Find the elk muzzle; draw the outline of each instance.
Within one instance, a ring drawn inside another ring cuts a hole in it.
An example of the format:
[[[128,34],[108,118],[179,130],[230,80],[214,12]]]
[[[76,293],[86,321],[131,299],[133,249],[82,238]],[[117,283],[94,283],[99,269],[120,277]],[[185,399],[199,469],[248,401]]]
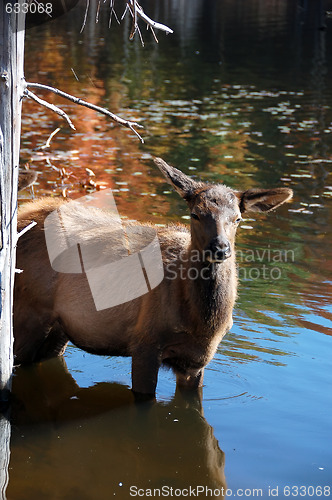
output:
[[[224,238],[218,237],[213,239],[210,244],[206,251],[206,259],[210,262],[223,262],[231,256],[232,252],[230,242]]]

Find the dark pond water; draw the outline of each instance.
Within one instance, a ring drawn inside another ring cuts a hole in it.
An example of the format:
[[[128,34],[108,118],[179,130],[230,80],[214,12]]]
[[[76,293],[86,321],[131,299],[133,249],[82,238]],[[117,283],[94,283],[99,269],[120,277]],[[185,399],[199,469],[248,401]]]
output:
[[[151,155],[159,156],[188,173],[209,181],[224,182],[235,188],[290,186],[294,191],[294,201],[274,213],[244,220],[238,234],[239,294],[232,327],[206,371],[202,400],[184,401],[175,391],[175,382],[171,372],[161,372],[155,406],[135,408],[130,391],[130,359],[89,356],[71,345],[64,359],[16,371],[13,390],[17,397],[13,410],[8,499],[128,499],[142,488],[167,488],[162,492],[185,497],[185,488],[201,486],[217,491],[203,490],[200,497],[255,496],[261,498],[299,496],[303,498],[330,497],[332,485],[332,304],[332,214],[332,19],[323,12],[332,10],[332,2],[301,0],[204,0],[143,1],[147,13],[174,29],[174,35],[159,34],[158,46],[144,29],[144,49],[138,39],[129,43],[130,21],[107,28],[107,9],[104,5],[97,26],[91,18],[80,35],[84,6],[47,25],[27,31],[25,69],[27,80],[52,85],[143,124],[144,145],[128,130],[113,126],[106,117],[45,92],[38,93],[68,112],[77,128],[74,134],[58,116],[30,101],[23,105],[22,163],[41,173],[34,196],[50,194],[74,197],[86,195],[89,178],[85,169],[93,170],[98,185],[112,187],[121,216],[163,224],[173,221],[189,222],[185,205],[152,166]],[[48,151],[36,151],[56,128],[61,126]],[[24,191],[20,201],[32,197],[31,191]]]

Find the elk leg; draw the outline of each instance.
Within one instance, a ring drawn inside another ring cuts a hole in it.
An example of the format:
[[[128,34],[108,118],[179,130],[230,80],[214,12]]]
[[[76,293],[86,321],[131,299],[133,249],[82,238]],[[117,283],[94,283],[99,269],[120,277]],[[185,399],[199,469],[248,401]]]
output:
[[[185,374],[177,373],[177,386],[181,389],[192,390],[196,390],[201,387],[202,387],[203,383],[204,372],[204,368],[201,368],[203,369],[197,371],[197,372],[189,374]]]
[[[175,393],[173,400],[174,404],[180,407],[189,407],[195,409],[203,416],[203,408],[202,404],[203,398],[203,389],[204,388],[200,387],[195,390],[187,390],[177,385]]]
[[[36,360],[41,361],[55,357],[63,355],[66,349],[68,342],[68,338],[65,334],[61,326],[56,322],[51,328],[42,344],[40,346],[36,354]]]
[[[142,348],[137,348],[132,355],[132,390],[137,398],[138,399],[151,399],[155,397],[155,393],[157,382],[159,368],[161,363],[158,354],[155,350],[145,350]]]

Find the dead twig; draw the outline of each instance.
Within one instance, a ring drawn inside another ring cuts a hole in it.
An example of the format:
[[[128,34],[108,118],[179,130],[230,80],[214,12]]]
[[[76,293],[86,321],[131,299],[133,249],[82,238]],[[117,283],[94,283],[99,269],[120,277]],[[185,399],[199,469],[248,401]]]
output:
[[[128,3],[127,3],[124,11],[121,17],[121,20],[122,22],[126,14],[129,9]]]
[[[86,7],[85,14],[82,26],[80,32],[81,33],[82,33],[85,27],[87,19],[87,16],[88,14],[90,1],[88,0],[86,0]]]
[[[150,29],[154,38],[157,44],[158,43],[159,43],[156,35],[152,26],[147,25],[147,29],[149,29],[150,26]]]
[[[99,0],[97,8],[96,17],[96,24],[98,24],[99,20],[99,16],[100,10],[101,0]]]
[[[25,96],[32,99],[41,105],[51,110],[59,115],[66,120],[70,127],[74,130],[76,130],[76,128],[75,127],[66,113],[55,105],[51,104],[44,100],[40,98],[27,89],[25,89],[24,93],[24,97]]]
[[[21,237],[28,231],[34,227],[37,223],[38,222],[32,221],[29,225],[24,228],[19,232],[17,234],[17,242],[20,237]]]
[[[99,112],[111,118],[115,122],[125,127],[130,129],[139,139],[143,144],[144,142],[143,138],[140,135],[134,128],[143,128],[143,126],[135,122],[123,119],[111,112],[106,109],[99,106],[95,105],[57,89],[50,86],[37,83],[31,83],[27,82],[26,87],[32,88],[36,88],[45,90],[50,91],[74,103],[88,108]],[[32,98],[41,104],[42,104],[56,112],[60,115],[59,110],[64,118],[69,119],[65,113],[61,110],[55,106],[48,103],[40,99],[27,89],[25,91],[25,95]],[[70,127],[76,129],[72,124],[72,127]]]
[[[52,138],[62,129],[58,128],[51,133],[45,144],[37,148],[35,148],[35,151],[38,151],[48,149],[50,148],[50,145]]]
[[[128,11],[129,11],[132,17],[132,24],[129,39],[132,40],[138,31],[141,40],[142,38],[139,30],[138,23],[138,17],[142,19],[146,24],[148,28],[150,28],[156,42],[158,41],[153,29],[157,29],[166,32],[166,34],[173,33],[172,29],[165,25],[155,21],[145,14],[144,10],[136,0],[128,0],[123,14],[121,20],[124,18]],[[113,13],[118,23],[119,21],[114,8],[115,0],[111,0],[109,5],[110,11],[109,26],[111,26],[112,17]],[[86,25],[88,13],[90,6],[90,0],[86,0],[86,5],[84,18],[83,23],[81,29],[81,34],[84,29]],[[99,20],[100,0],[97,7],[96,18],[96,24]]]
[[[129,11],[132,17],[132,25],[130,34],[128,38],[132,41],[137,31],[142,45],[143,47],[144,45],[143,39],[137,20],[139,16],[146,23],[147,29],[151,28],[150,29],[155,40],[157,44],[159,42],[153,28],[159,29],[168,33],[174,33],[171,29],[164,25],[154,21],[145,14],[142,7],[138,4],[136,0],[129,0],[126,5],[122,18],[123,19],[128,11]]]
[[[129,40],[132,40],[134,37],[138,28],[137,19],[137,6],[136,1],[133,1],[131,6],[130,4],[129,6],[132,17],[132,26],[131,31],[129,36]]]
[[[157,29],[163,31],[167,33],[173,33],[173,30],[168,27],[165,25],[156,22],[146,15],[142,7],[138,4],[136,0],[128,0],[130,1],[126,4],[133,8],[137,16],[138,16],[149,26],[155,29]]]
[[[113,14],[118,24],[120,24],[120,22],[117,15],[115,10],[114,7],[115,0],[110,0],[110,14],[109,23],[109,27],[111,27],[112,20],[112,16]]]

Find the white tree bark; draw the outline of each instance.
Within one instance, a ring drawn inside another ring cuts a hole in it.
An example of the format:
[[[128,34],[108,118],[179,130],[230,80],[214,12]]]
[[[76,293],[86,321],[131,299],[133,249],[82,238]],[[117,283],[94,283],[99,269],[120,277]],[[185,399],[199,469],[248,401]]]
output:
[[[8,419],[4,416],[0,414],[0,500],[6,500],[6,489],[8,484],[9,478],[8,468],[9,464],[10,452],[10,436],[11,432],[10,423]]]
[[[8,12],[15,2],[11,0],[0,0],[0,7],[0,405],[1,409],[8,404],[11,385],[13,362],[13,335],[12,320],[13,292],[15,268],[15,251],[17,235],[16,227],[17,195],[21,119],[21,101],[24,89],[23,67],[24,45],[24,16],[22,12]],[[1,415],[0,420],[0,500],[5,500],[8,481],[8,468],[10,453],[10,435],[11,431],[9,419]],[[15,0],[20,7],[23,0]]]
[[[23,63],[24,49],[24,14],[20,12],[16,13],[7,6],[15,4],[12,0],[1,0],[0,5],[0,218],[0,292],[1,296],[0,305],[0,396],[1,400],[7,400],[10,389],[13,360],[12,308],[15,265],[16,230],[17,192],[21,119],[21,104],[24,88]],[[21,5],[23,0],[15,3]]]

